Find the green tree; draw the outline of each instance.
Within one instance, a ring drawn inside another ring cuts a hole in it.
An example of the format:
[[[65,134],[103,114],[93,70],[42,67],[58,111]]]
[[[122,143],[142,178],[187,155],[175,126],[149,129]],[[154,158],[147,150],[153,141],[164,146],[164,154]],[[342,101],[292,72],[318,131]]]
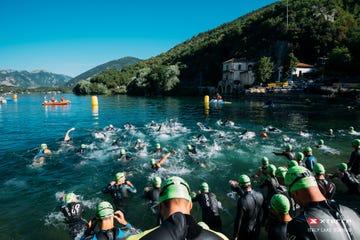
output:
[[[290,52],[285,62],[285,65],[283,71],[283,76],[285,79],[290,77],[292,73],[296,68],[296,67],[299,62],[299,60],[298,60],[293,52]]]
[[[349,69],[350,64],[351,60],[351,55],[349,49],[346,47],[335,47],[328,55],[328,60],[326,64],[326,71],[334,74],[334,70],[335,70],[339,73],[337,74],[342,74],[346,73]]]
[[[265,83],[271,78],[273,72],[274,64],[271,60],[271,58],[265,56],[261,58],[255,66],[254,73],[255,71],[256,82],[260,84]]]

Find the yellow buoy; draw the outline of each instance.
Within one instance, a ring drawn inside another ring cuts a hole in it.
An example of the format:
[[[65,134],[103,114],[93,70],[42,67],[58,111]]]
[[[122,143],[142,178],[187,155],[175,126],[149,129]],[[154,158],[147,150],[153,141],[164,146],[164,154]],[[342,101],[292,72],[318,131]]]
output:
[[[13,94],[13,99],[16,100],[17,98],[17,94]]]
[[[209,97],[210,96],[206,95],[204,97],[204,102],[205,106],[207,104],[209,104]]]
[[[92,96],[91,100],[92,98],[91,102],[92,100],[92,105],[93,107],[98,106],[98,100],[97,96]]]

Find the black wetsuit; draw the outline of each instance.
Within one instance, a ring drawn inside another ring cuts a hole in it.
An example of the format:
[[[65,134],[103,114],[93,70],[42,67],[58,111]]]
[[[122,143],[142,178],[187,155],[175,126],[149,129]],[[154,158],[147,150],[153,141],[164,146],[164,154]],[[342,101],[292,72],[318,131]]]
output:
[[[144,191],[142,198],[147,199],[151,202],[149,202],[149,207],[152,212],[156,215],[157,215],[157,224],[160,224],[161,220],[160,216],[159,211],[158,201],[160,192],[160,188],[152,188],[148,191]]]
[[[126,223],[128,224],[120,228],[118,227],[107,230],[106,231],[102,230],[96,233],[92,231],[91,230],[88,234],[87,231],[81,238],[81,240],[125,240],[128,236],[137,234],[141,232],[140,230],[136,229],[129,223]]]
[[[320,191],[326,199],[331,200],[333,199],[335,193],[336,187],[334,183],[329,181],[325,179],[316,179],[318,186]]]
[[[281,222],[276,218],[270,214],[267,226],[268,236],[268,240],[287,240],[287,222]]]
[[[84,207],[82,203],[80,202],[72,202],[74,203],[69,203],[66,205],[62,205],[60,209],[63,214],[64,214],[65,218],[65,222],[68,224],[70,235],[74,238],[78,235],[83,233],[85,230],[87,226],[87,221],[81,217],[84,211]]]
[[[360,174],[360,148],[356,148],[351,154],[350,160],[348,164],[349,169],[350,172],[356,175]]]
[[[131,187],[128,185],[124,183],[119,185],[113,184],[115,185],[110,185],[110,184],[103,188],[102,192],[105,193],[110,193],[113,199],[116,209],[120,209],[122,207],[126,205],[126,203],[125,201],[128,197],[128,191],[133,192],[131,193],[136,193],[136,189],[135,187]]]
[[[243,196],[238,199],[237,208],[237,212],[234,225],[234,232],[233,236],[239,239],[245,239],[249,240],[258,239],[260,232],[261,221],[262,217],[263,197],[261,193],[253,190],[250,191],[246,192],[245,191]]]
[[[349,172],[345,172],[344,171],[343,176],[340,177],[341,181],[348,187],[348,192],[354,194],[352,193],[359,194],[359,189],[358,191],[359,186],[359,182],[355,176],[351,173]]]
[[[273,154],[281,156],[285,156],[288,160],[294,160],[295,158],[295,153],[291,151],[285,151],[281,152],[273,152]]]
[[[204,229],[196,223],[192,216],[183,214],[179,212],[176,212],[169,217],[157,228],[151,230],[146,234],[141,237],[135,239],[148,240],[182,240],[186,239],[201,240],[205,239],[210,240],[217,240],[226,239],[219,235],[213,231]]]
[[[358,230],[360,225],[360,218],[355,211],[347,207],[333,203],[329,203],[325,201],[317,202],[310,203],[308,207],[305,207],[301,213],[291,221],[288,224],[287,233],[288,231],[288,239],[301,240],[356,240],[360,239],[360,231]]]
[[[194,202],[198,202],[202,210],[202,221],[206,223],[212,230],[218,231],[222,231],[222,224],[221,219],[219,214],[218,203],[217,199],[215,194],[210,192],[202,192],[198,194],[191,200]]]

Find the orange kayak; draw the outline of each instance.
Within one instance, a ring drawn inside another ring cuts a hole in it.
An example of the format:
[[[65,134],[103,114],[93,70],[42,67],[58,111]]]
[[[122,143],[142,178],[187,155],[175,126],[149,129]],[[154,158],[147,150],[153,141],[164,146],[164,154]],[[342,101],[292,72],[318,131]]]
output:
[[[54,102],[48,101],[50,102],[46,101],[41,104],[44,106],[54,106],[69,105],[70,103],[70,101],[68,100],[64,100],[66,101],[57,102],[59,101]]]

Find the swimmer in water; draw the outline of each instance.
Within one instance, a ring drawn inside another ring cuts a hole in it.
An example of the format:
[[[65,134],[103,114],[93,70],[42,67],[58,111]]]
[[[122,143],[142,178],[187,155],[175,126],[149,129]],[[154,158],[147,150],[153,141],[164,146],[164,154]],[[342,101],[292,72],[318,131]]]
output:
[[[160,160],[156,161],[154,158],[150,160],[150,165],[152,169],[156,171],[161,168],[161,166],[165,160],[167,160],[168,157],[171,157],[169,156],[176,153],[176,151],[174,150],[164,155]]]
[[[71,140],[70,135],[69,137],[70,132],[75,130],[75,128],[70,128],[72,129],[69,129],[66,133],[64,137],[64,142],[67,143]]]

